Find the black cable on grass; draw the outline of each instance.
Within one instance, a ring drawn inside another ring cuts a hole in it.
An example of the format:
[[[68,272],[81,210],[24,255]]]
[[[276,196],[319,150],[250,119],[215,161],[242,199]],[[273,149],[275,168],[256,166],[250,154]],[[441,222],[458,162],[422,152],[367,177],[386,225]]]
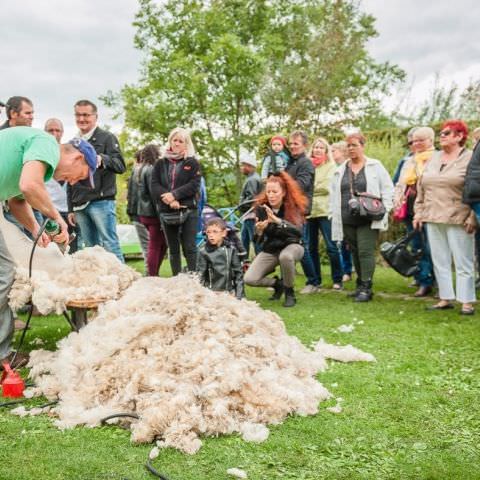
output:
[[[113,414],[108,416],[101,419],[100,422],[102,426],[107,424],[106,422],[109,420],[116,418],[130,418],[139,419],[138,415],[134,413],[120,413],[116,414]]]
[[[23,403],[28,399],[24,399],[22,400],[18,400],[6,402],[0,404],[0,408],[1,408],[5,407],[19,404]]]
[[[18,353],[22,346],[26,335],[27,330],[29,326],[33,312],[33,303],[30,303],[29,308],[28,315],[25,327],[23,328],[20,340],[11,362],[12,368],[15,364],[15,361]],[[32,274],[33,256],[39,240],[45,229],[48,219],[45,219],[37,235],[34,240],[32,248],[29,259],[28,278],[30,279]]]
[[[58,405],[58,400],[55,400],[39,406],[35,408],[43,408],[41,409],[56,405],[57,403]]]
[[[147,460],[145,464],[145,468],[153,475],[163,480],[169,480],[169,478],[156,470],[152,465],[150,459],[147,459]]]

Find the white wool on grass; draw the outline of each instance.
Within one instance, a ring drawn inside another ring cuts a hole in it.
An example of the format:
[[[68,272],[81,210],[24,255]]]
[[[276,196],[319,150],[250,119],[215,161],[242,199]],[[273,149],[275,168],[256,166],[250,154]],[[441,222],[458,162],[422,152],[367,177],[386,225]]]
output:
[[[339,414],[342,412],[342,408],[340,404],[337,403],[336,405],[331,407],[327,407],[326,410],[330,412],[330,413]]]
[[[255,424],[247,422],[240,426],[240,431],[242,434],[243,441],[259,443],[266,441],[269,435],[269,429],[262,424]]]
[[[159,455],[160,451],[158,446],[154,446],[149,453],[149,459],[152,460],[156,459]]]
[[[236,468],[230,468],[228,469],[227,470],[227,474],[231,476],[233,476],[240,479],[246,479],[248,478],[247,473],[243,470]]]
[[[97,246],[79,251],[70,256],[63,256],[61,260],[63,267],[60,271],[50,271],[46,265],[39,265],[32,273],[32,278],[28,279],[28,270],[18,267],[16,273],[15,281],[9,297],[12,309],[16,310],[31,299],[41,314],[55,313],[60,314],[64,311],[68,302],[74,300],[97,299],[109,300],[118,298],[124,290],[140,277],[140,274],[122,263],[111,253],[106,251],[101,247]]]
[[[239,432],[254,441],[263,441],[269,435],[265,424],[279,424],[290,414],[309,415],[318,413],[318,403],[330,397],[329,392],[316,380],[315,375],[326,368],[326,361],[321,354],[308,350],[298,339],[287,334],[283,322],[275,313],[263,310],[254,302],[237,300],[229,295],[215,293],[199,285],[198,281],[184,274],[173,278],[143,278],[134,283],[118,301],[103,304],[95,321],[60,341],[56,352],[33,351],[30,358],[31,376],[39,392],[50,399],[60,399],[55,409],[58,416],[57,427],[68,428],[82,424],[95,427],[103,417],[120,412],[136,412],[140,418],[131,421],[132,441],[149,442],[160,436],[159,447],[175,447],[187,453],[195,453],[201,446],[200,437]]]
[[[351,333],[354,329],[355,328],[353,324],[345,325],[347,324],[341,324],[336,330],[341,333]]]
[[[314,350],[326,358],[342,362],[348,362],[361,361],[372,362],[376,361],[374,356],[370,353],[364,352],[350,345],[342,346],[328,344],[322,339],[314,346]]]

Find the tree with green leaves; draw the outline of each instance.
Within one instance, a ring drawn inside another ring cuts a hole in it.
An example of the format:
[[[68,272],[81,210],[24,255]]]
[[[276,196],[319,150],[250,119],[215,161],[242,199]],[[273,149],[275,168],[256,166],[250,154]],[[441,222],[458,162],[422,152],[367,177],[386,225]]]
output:
[[[284,131],[299,127],[317,133],[331,125],[338,126],[349,123],[362,124],[379,115],[379,99],[392,83],[402,77],[402,73],[395,65],[376,63],[367,52],[366,43],[375,34],[373,17],[362,13],[355,0],[167,0],[160,2],[153,0],[139,0],[140,7],[134,23],[137,29],[135,44],[145,55],[139,83],[124,87],[117,99],[123,109],[127,128],[140,133],[140,141],[149,141],[153,138],[165,138],[174,126],[185,126],[191,129],[206,173],[210,192],[215,198],[221,196],[230,204],[235,203],[240,179],[237,173],[240,147],[254,148],[258,135],[279,130]]]

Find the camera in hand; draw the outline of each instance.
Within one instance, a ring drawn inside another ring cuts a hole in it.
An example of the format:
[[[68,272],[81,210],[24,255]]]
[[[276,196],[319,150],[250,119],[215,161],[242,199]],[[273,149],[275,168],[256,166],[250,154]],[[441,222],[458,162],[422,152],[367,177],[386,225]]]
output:
[[[350,215],[355,216],[360,216],[361,214],[361,206],[359,200],[356,198],[352,198],[348,201],[349,211]]]
[[[265,206],[263,205],[258,205],[255,210],[255,214],[259,222],[260,221],[264,221],[268,219],[268,217]]]

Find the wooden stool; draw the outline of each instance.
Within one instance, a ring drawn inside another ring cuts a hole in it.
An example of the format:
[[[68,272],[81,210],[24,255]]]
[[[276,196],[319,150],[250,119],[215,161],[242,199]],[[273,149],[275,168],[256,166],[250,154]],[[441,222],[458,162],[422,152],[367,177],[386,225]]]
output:
[[[66,311],[63,312],[64,315],[71,327],[73,331],[77,331],[88,323],[87,315],[89,311],[97,311],[99,304],[106,302],[106,301],[110,299],[102,298],[98,298],[94,299],[70,300],[66,305],[68,312]]]

